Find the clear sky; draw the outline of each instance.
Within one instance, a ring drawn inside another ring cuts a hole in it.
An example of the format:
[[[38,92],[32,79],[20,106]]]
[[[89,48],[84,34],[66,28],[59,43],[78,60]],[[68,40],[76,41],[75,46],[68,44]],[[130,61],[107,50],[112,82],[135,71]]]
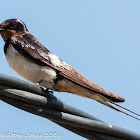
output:
[[[140,54],[140,1],[138,0],[133,1],[125,0],[118,0],[114,1],[110,0],[66,0],[42,0],[38,1],[32,0],[25,0],[23,1],[15,0],[0,1],[0,23],[7,19],[14,18],[23,20],[26,24],[30,32],[35,36],[50,50],[73,67],[87,78],[97,84],[110,91],[126,98],[126,102],[120,104],[140,114],[139,105],[140,107]],[[0,101],[0,132],[5,133],[5,132],[14,133],[21,133],[25,134],[30,133],[60,132],[62,135],[61,140],[69,140],[74,139],[81,140],[85,139],[65,129],[46,119],[26,112]],[[66,103],[84,111],[106,122],[135,132],[140,134],[140,122],[136,120],[102,105],[92,100],[66,93],[56,93],[53,94]],[[0,36],[0,73],[6,74],[21,79],[23,79],[8,66],[3,50],[4,42]],[[38,138],[29,138],[29,140],[35,140]],[[20,138],[11,138],[12,140],[17,140]],[[50,140],[57,138],[48,138]],[[26,138],[21,138],[19,139],[23,140]],[[47,138],[43,138],[40,140],[44,140]],[[9,138],[4,138],[9,140],[11,139]]]

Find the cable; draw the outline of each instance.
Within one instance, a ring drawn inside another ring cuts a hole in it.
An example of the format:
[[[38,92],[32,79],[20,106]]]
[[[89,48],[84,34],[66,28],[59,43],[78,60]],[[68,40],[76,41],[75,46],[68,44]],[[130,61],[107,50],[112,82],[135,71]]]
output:
[[[97,118],[90,115],[80,110],[66,104],[59,99],[52,95],[43,91],[38,87],[34,85],[24,81],[11,77],[1,74],[0,75],[0,99],[5,102],[23,110],[32,113],[46,118],[67,129],[75,133],[88,139],[99,140],[120,140],[125,139],[130,140],[134,139],[135,140],[140,140],[140,135],[137,134],[127,130],[108,124],[102,121]]]

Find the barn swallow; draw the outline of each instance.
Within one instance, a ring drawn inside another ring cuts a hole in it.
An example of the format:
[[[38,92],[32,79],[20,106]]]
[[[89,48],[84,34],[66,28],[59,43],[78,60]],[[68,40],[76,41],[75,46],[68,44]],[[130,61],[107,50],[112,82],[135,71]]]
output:
[[[112,104],[116,105],[124,109],[126,109],[115,103],[116,102],[124,102],[125,98],[122,97],[108,91],[88,80],[69,65],[54,54],[47,49],[39,40],[29,33],[29,32],[25,24],[21,20],[15,19],[10,19],[5,21],[0,24],[0,33],[2,37],[5,42],[4,50],[9,66],[14,70],[20,75],[26,79],[31,82],[52,90],[62,92],[66,92],[74,94],[95,100],[107,106],[123,113],[128,114],[118,109],[111,105]],[[130,113],[135,113],[127,109],[126,110],[132,112]]]

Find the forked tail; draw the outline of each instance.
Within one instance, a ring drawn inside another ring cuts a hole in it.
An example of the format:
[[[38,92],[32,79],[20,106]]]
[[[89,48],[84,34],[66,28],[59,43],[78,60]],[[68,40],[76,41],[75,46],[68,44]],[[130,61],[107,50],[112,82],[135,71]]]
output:
[[[135,119],[140,120],[139,118],[129,114],[109,104],[110,103],[120,108],[124,109],[125,110],[137,116],[139,116],[140,117],[140,115],[124,107],[123,107],[110,100],[111,100],[99,94],[100,97],[101,97],[101,100],[97,100],[99,102],[115,110],[120,112],[129,116]],[[108,102],[110,102],[108,103]]]

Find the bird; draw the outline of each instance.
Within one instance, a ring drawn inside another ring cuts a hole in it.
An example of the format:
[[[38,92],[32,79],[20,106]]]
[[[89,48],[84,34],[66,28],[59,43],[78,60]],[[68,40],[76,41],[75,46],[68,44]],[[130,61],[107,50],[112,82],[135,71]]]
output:
[[[125,98],[108,91],[92,82],[83,76],[67,63],[51,52],[35,37],[31,34],[30,34],[28,29],[27,28],[27,27],[23,21],[18,19],[10,19],[3,21],[0,25],[0,33],[5,43],[4,48],[4,52],[6,56],[6,58],[10,67],[20,75],[27,80],[41,87],[45,87],[48,90],[54,91],[65,92],[74,94],[88,98],[92,99],[100,103],[113,109],[123,113],[132,117],[139,120],[139,119],[115,107],[114,106],[114,105],[121,108],[126,110],[138,116],[140,115],[136,113],[117,104],[117,102],[124,102]]]

